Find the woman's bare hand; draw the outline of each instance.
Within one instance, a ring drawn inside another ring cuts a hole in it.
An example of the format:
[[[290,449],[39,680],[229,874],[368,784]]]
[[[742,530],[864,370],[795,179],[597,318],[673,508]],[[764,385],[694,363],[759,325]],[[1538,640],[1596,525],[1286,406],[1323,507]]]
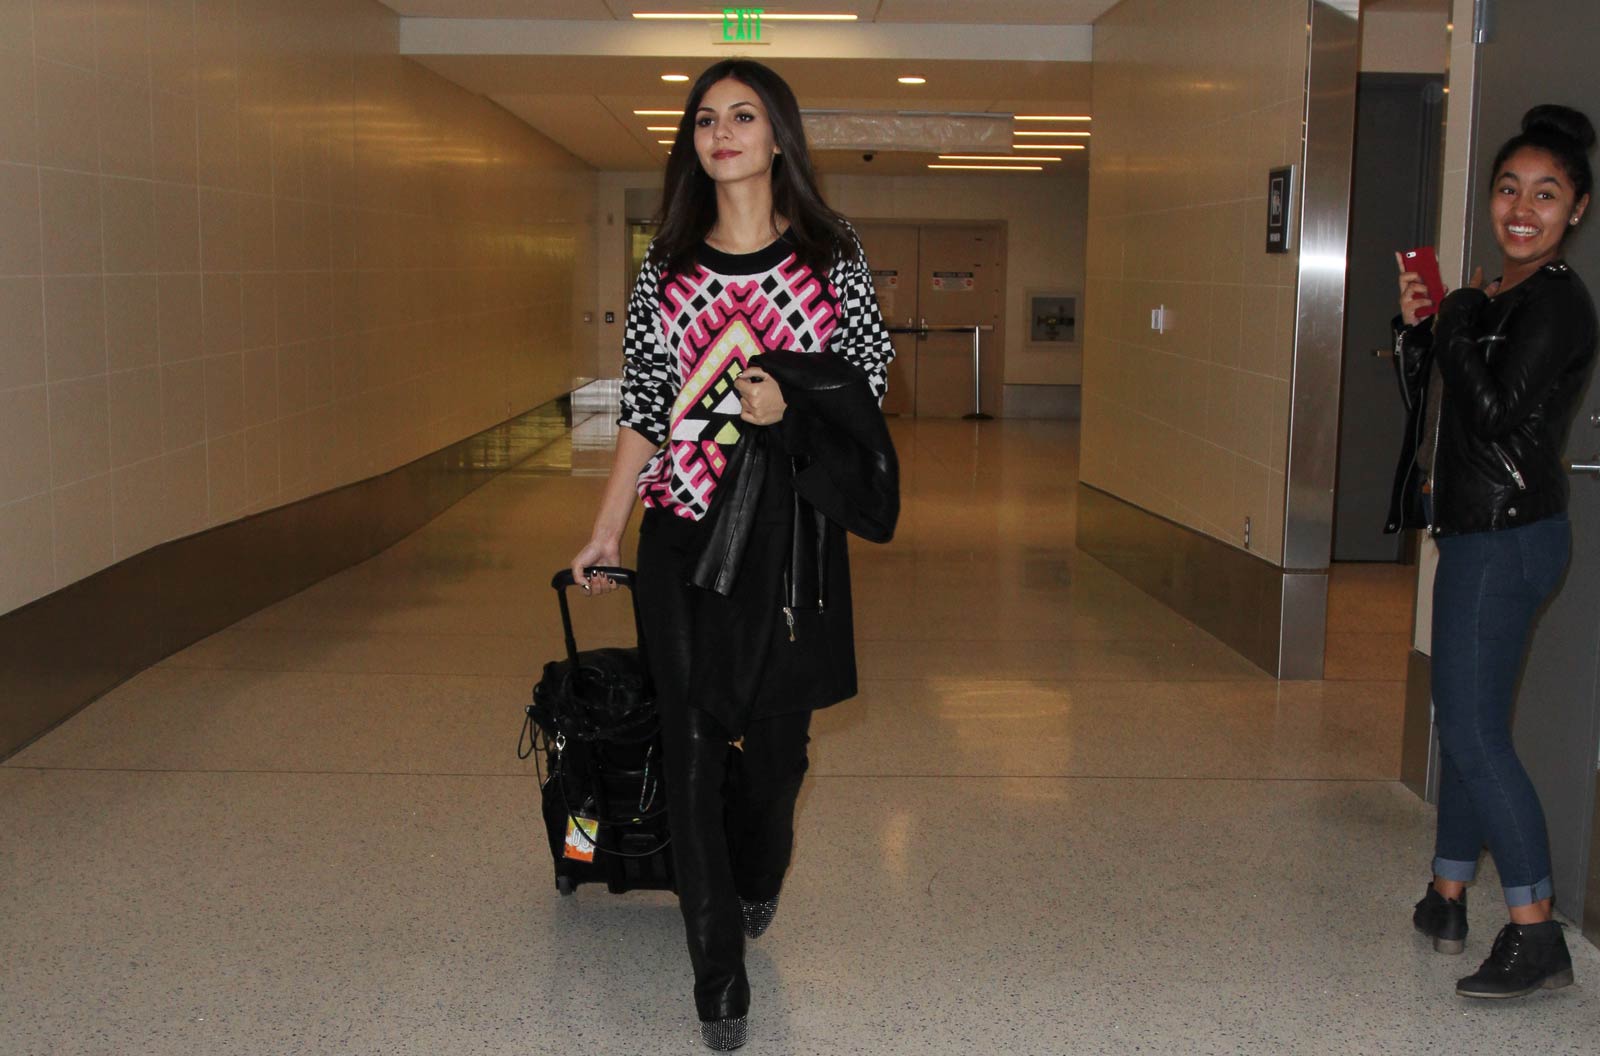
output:
[[[573,558],[571,569],[575,581],[587,595],[596,596],[617,589],[617,584],[604,574],[586,577],[585,568],[596,566],[619,566],[621,562],[620,551],[620,539],[593,539]]]
[[[1480,290],[1491,297],[1495,296],[1498,292],[1501,284],[1499,279],[1486,283],[1482,266],[1475,268],[1467,287]]]
[[[754,367],[745,371],[735,382],[741,405],[741,419],[752,424],[765,426],[774,424],[782,418],[787,406],[779,384],[759,368]]]

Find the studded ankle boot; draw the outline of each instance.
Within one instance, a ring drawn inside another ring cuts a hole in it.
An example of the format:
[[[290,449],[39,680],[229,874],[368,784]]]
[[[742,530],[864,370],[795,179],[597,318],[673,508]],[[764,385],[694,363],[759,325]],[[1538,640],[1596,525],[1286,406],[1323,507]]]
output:
[[[753,939],[761,936],[769,927],[775,915],[779,900],[777,895],[769,899],[754,901],[747,901],[741,897],[740,904],[743,931],[746,936]]]
[[[747,1016],[740,1017],[700,1021],[700,1029],[703,1042],[710,1049],[716,1051],[732,1051],[743,1046],[747,1039]]]

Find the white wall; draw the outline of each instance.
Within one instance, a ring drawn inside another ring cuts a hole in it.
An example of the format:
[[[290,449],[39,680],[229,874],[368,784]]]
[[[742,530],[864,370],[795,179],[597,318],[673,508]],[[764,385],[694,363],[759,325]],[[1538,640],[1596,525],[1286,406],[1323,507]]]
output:
[[[620,376],[624,317],[629,290],[627,283],[627,217],[626,199],[630,190],[659,194],[662,183],[661,172],[601,172],[596,175],[595,214],[595,291],[596,307],[592,326],[595,342],[595,377],[615,378]],[[607,310],[613,313],[613,324],[604,323],[604,314]]]
[[[1004,375],[1005,384],[1080,385],[1083,363],[1080,346],[1036,352],[1027,343],[1025,295],[1029,289],[1056,289],[1084,294],[1084,251],[1087,221],[1087,172],[1069,172],[1060,176],[1028,177],[984,175],[918,176],[827,175],[821,180],[828,203],[852,220],[947,221],[952,220],[1001,221],[1007,224]],[[660,191],[660,173],[598,173],[595,215],[598,321],[606,310],[616,312],[616,324],[598,323],[597,376],[614,377],[620,372],[622,320],[626,302],[626,198],[629,190]]]
[[[1083,299],[1088,182],[1087,172],[1067,172],[1060,176],[1005,175],[829,176],[822,181],[830,204],[852,220],[952,220],[1003,221],[1007,224],[1004,384],[1078,385],[1082,378],[1082,347],[1034,352],[1027,343],[1025,291],[1032,289],[1075,291]]]

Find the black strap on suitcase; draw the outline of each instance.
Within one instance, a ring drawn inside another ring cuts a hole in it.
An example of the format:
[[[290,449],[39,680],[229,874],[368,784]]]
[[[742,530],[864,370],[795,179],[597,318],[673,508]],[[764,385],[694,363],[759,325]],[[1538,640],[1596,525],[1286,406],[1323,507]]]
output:
[[[646,661],[633,571],[623,568],[599,566],[585,571],[603,574],[629,590],[638,646],[579,651],[565,592],[576,584],[569,569],[560,570],[552,579],[562,618],[566,658],[547,663],[527,709],[518,754],[522,758],[539,751],[545,765],[540,778],[542,809],[560,893],[571,894],[581,882],[604,882],[614,894],[633,889],[674,889],[665,793],[661,781],[659,725]],[[593,858],[572,857],[572,842]]]

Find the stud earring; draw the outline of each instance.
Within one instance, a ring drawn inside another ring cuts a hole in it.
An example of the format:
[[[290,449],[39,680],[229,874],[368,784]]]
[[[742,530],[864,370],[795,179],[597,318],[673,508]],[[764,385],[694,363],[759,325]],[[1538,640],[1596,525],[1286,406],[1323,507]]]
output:
[[[1576,215],[1571,217],[1569,221],[1570,226],[1577,226],[1579,222],[1581,217]]]

